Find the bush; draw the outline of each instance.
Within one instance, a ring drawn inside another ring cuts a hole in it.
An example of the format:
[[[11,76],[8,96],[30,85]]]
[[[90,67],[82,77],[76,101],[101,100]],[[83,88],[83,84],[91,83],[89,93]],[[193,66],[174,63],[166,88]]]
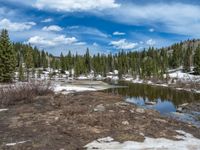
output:
[[[41,96],[53,93],[53,91],[51,88],[50,83],[38,82],[39,81],[35,82],[27,83],[22,83],[13,85],[3,86],[0,87],[0,105],[1,107],[4,106],[14,105],[18,103],[31,103],[34,99],[37,96]]]

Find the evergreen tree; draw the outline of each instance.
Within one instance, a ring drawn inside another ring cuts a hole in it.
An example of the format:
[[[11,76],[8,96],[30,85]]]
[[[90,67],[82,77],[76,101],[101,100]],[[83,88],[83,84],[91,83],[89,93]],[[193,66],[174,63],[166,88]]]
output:
[[[25,77],[24,76],[24,69],[22,63],[20,63],[19,68],[19,81],[24,81]]]
[[[167,51],[166,50],[162,48],[161,50],[160,57],[161,70],[161,74],[165,74],[167,72],[168,66],[168,60]]]
[[[27,81],[29,81],[29,80],[30,68],[32,72],[32,70],[34,65],[33,60],[33,55],[32,51],[28,46],[26,51],[25,58],[26,70],[27,76]]]
[[[85,73],[89,73],[91,70],[91,62],[90,55],[88,47],[85,55],[85,64],[86,68]]]
[[[192,50],[190,46],[189,45],[185,53],[183,67],[184,72],[190,72],[191,71],[190,67],[191,69],[192,61]]]
[[[194,67],[195,74],[196,72],[199,76],[200,74],[200,45],[199,45],[196,50],[194,56],[194,65],[195,69]]]
[[[61,67],[61,73],[65,73],[66,68],[66,64],[64,55],[61,53],[60,57]]]
[[[16,56],[12,45],[9,38],[8,32],[7,30],[3,30],[1,31],[0,40],[0,82],[11,82],[13,78],[15,69],[16,69]]]

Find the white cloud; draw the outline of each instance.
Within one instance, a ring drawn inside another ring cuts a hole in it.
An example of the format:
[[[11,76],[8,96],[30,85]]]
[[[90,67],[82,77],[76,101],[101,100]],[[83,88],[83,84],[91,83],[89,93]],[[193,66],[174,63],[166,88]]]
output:
[[[149,46],[154,46],[156,43],[157,42],[152,39],[150,39],[146,41],[146,44]]]
[[[99,46],[95,41],[92,45],[96,47]]]
[[[60,36],[57,36],[53,38],[47,38],[39,36],[35,36],[30,38],[29,39],[26,43],[29,43],[33,45],[47,47],[54,46],[62,44],[66,45],[70,45],[76,43],[78,40],[74,37],[67,37],[63,35],[58,35]]]
[[[150,32],[154,32],[156,30],[154,28],[150,28],[149,31]]]
[[[152,3],[141,5],[130,3],[129,4],[125,3],[118,8],[114,11],[111,9],[98,14],[98,15],[103,17],[104,19],[106,15],[108,19],[111,19],[117,22],[118,22],[130,25],[153,25],[157,26],[157,30],[161,32],[166,32],[171,33],[180,34],[199,37],[200,35],[200,6],[198,5],[187,4],[181,3],[177,3],[173,2],[175,3]],[[187,28],[189,27],[190,29]]]
[[[17,10],[12,9],[2,6],[4,7],[0,6],[0,19],[7,18],[14,16],[17,12]]]
[[[139,44],[137,43],[128,42],[126,39],[122,39],[118,41],[111,41],[110,44],[111,45],[116,48],[119,49],[126,49],[124,50],[132,49],[137,48],[135,47]]]
[[[71,30],[76,29],[80,28],[78,27],[80,26],[68,26],[67,29]]]
[[[112,34],[114,35],[119,36],[123,35],[127,35],[126,34],[122,32],[117,31]]]
[[[43,20],[40,22],[47,23],[52,22],[54,20],[51,18],[47,18]]]
[[[84,26],[70,26],[68,27],[67,28],[68,31],[66,31],[70,34],[76,34],[78,35],[83,34],[96,36],[100,37],[107,38],[110,36],[108,35],[105,33],[104,33],[98,29]]]
[[[120,4],[116,3],[115,0],[56,0],[58,1],[52,0],[36,0],[36,1],[33,5],[38,8],[41,9],[50,9],[54,10],[67,12],[82,11],[102,10],[112,8],[116,8],[120,6]]]
[[[83,46],[87,44],[86,42],[78,42],[73,45],[82,46]]]
[[[0,20],[0,29],[6,29],[10,31],[22,31],[31,29],[32,27],[36,25],[36,23],[34,22],[19,22],[21,23],[17,22],[12,22],[8,19],[4,18],[5,19]]]
[[[63,30],[64,29],[59,26],[55,25],[50,25],[52,26],[46,26],[41,29],[44,31],[57,31],[58,32]]]

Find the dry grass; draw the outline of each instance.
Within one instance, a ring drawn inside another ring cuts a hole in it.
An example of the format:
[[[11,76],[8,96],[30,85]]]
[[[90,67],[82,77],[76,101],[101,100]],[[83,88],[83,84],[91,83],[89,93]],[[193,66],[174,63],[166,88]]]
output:
[[[33,101],[36,96],[41,96],[49,94],[53,92],[51,88],[50,83],[36,82],[31,82],[29,83],[25,83],[12,85],[4,86],[0,87],[0,105],[1,107],[5,106],[14,105],[18,103],[29,103]]]

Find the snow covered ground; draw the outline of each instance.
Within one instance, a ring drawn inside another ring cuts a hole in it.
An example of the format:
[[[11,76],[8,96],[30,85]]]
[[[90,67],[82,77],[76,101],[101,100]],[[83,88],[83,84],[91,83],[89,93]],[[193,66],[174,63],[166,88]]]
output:
[[[95,91],[104,90],[112,87],[112,86],[100,81],[91,81],[93,82],[87,81],[82,82],[78,81],[74,81],[77,82],[81,82],[77,84],[77,83],[72,84],[68,83],[60,83],[58,82],[54,83],[53,88],[55,92],[55,93],[59,93],[66,94],[77,92],[91,91]]]
[[[175,71],[177,72],[169,73],[169,77],[171,78],[175,78],[180,80],[183,81],[187,81],[200,82],[200,76],[198,75],[194,75],[186,73],[184,73],[181,71]]]
[[[183,72],[179,70],[174,70],[176,71],[171,71],[171,73],[169,73],[169,76],[171,79],[175,79],[175,83],[171,83],[167,84],[168,83],[161,83],[163,84],[159,83],[160,84],[156,83],[155,83],[151,81],[146,81],[139,78],[139,75],[136,79],[129,77],[122,78],[124,79],[124,81],[128,81],[133,83],[144,84],[155,85],[157,86],[168,87],[172,84],[176,84],[176,81],[181,81],[183,83],[189,83],[189,84],[193,83],[197,84],[195,83],[200,83],[200,75],[194,75],[187,73],[183,73]],[[178,87],[175,89],[179,90],[192,91],[196,93],[200,93],[200,90],[196,89],[192,89],[180,88]]]
[[[176,138],[180,140],[176,141],[163,138],[159,138],[157,139],[146,137],[144,142],[141,142],[127,141],[123,143],[121,143],[116,141],[115,142],[113,138],[109,137],[104,138],[96,140],[90,143],[85,146],[88,150],[96,149],[101,150],[115,150],[113,149],[120,150],[141,150],[145,149],[152,150],[200,150],[200,139],[198,139],[194,137],[190,134],[183,131],[177,131],[177,133],[182,134],[176,137]]]
[[[57,84],[54,88],[54,91],[57,93],[68,94],[73,92],[77,92],[90,91],[95,91],[97,90],[91,87],[85,87],[74,85],[64,85],[66,86]]]

